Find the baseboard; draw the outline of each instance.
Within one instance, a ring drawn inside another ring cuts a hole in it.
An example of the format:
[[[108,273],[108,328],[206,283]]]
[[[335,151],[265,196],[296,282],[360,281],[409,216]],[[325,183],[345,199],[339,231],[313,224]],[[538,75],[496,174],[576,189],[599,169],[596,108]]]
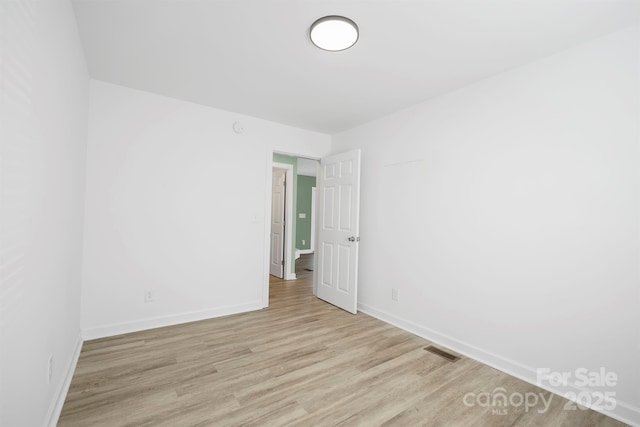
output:
[[[127,322],[116,323],[104,326],[84,329],[82,335],[85,340],[89,340],[162,327],[202,320],[263,309],[263,302],[258,300],[250,303],[243,304],[196,311],[143,319]]]
[[[47,413],[46,422],[46,426],[55,427],[57,424],[66,398],[81,351],[83,342],[82,336],[80,333],[77,338],[75,348],[71,358],[68,363],[65,371],[63,379],[60,383],[54,395]]]
[[[296,273],[286,273],[285,276],[284,280],[297,280],[297,276]]]
[[[620,421],[635,427],[640,427],[640,407],[623,402],[618,401],[615,410],[611,411],[600,411],[597,409],[593,409],[595,410]]]
[[[556,388],[537,384],[537,373],[535,368],[520,363],[486,351],[477,347],[463,342],[412,322],[359,302],[358,309],[364,313],[421,337],[434,343],[450,349],[456,352],[506,373],[531,384],[538,386],[553,393],[564,397],[565,393],[570,392],[576,395],[587,390],[572,386],[564,388]],[[640,408],[625,402],[617,401],[616,408],[610,411],[599,408],[591,408],[594,410],[630,425],[640,427]]]

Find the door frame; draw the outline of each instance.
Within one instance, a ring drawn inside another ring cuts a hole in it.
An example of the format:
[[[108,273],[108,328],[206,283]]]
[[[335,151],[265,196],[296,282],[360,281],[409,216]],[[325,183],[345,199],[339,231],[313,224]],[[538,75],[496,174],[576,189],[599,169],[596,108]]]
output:
[[[298,254],[310,254],[315,252],[315,235],[316,207],[316,187],[312,187],[311,208],[310,214],[309,218],[311,223],[311,227],[309,243],[309,249],[305,249],[297,250]]]
[[[287,182],[292,184],[293,180],[293,165],[276,162],[273,161],[273,154],[281,154],[293,157],[302,157],[320,162],[321,158],[316,155],[310,155],[302,153],[295,153],[278,150],[270,147],[267,151],[267,162],[265,186],[265,195],[264,218],[263,225],[264,229],[262,289],[262,308],[269,307],[270,246],[270,236],[272,192],[273,167],[287,169],[287,173],[286,178]],[[285,193],[286,201],[287,205],[285,215],[286,224],[285,227],[285,251],[289,253],[294,242],[291,241],[292,236],[293,218],[293,208],[292,204],[293,196],[293,185],[287,185]],[[287,267],[284,269],[285,281],[288,277],[295,280],[295,268],[292,277],[288,275]],[[285,259],[285,267],[292,263],[290,259]],[[315,279],[316,275],[314,272],[314,283],[313,292],[315,296]],[[291,267],[296,267],[294,262]]]

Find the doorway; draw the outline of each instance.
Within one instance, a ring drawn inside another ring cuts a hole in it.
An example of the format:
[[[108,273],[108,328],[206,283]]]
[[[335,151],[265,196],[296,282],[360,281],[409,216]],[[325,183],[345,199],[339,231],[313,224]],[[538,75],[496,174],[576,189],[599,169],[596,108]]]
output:
[[[315,225],[314,261],[313,276],[313,294],[325,301],[353,314],[357,314],[359,231],[359,213],[361,149],[354,149],[342,153],[329,155],[314,163],[318,187],[318,200],[313,213],[319,215]],[[295,234],[290,233],[293,222],[289,220],[285,228],[285,247],[290,248],[284,253],[285,277],[289,275],[295,277]],[[263,307],[269,307],[270,281],[269,266],[270,235],[268,231],[265,235],[265,259],[264,281],[262,296]],[[298,162],[297,158],[270,152],[269,164],[278,167],[278,162],[283,159],[293,166],[295,175]],[[291,214],[296,203],[295,198],[289,198],[291,187],[295,187],[296,180],[293,180],[293,185],[289,185],[285,192],[291,203],[285,202],[287,208],[285,218],[293,218]],[[271,220],[271,198],[269,195],[265,225],[269,228]],[[268,167],[268,194],[271,196],[272,168]],[[294,218],[304,218],[302,214]],[[287,269],[287,260],[291,260]]]
[[[282,280],[277,282],[296,280],[301,273],[307,280],[312,279],[316,229],[315,194],[317,172],[319,167],[319,161],[312,159],[277,153],[273,153],[271,168],[270,193],[270,220],[268,224],[269,258],[267,281],[272,283],[274,278]],[[264,306],[268,306],[268,298],[263,295]]]

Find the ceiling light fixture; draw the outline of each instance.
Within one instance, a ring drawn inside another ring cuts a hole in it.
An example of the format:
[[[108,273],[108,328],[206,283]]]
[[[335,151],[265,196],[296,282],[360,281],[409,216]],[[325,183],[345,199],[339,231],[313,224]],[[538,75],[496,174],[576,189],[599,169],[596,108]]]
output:
[[[358,27],[351,19],[341,16],[326,16],[317,20],[311,25],[309,36],[314,45],[321,49],[329,51],[339,51],[347,49],[351,47],[358,41],[359,35],[359,31]]]

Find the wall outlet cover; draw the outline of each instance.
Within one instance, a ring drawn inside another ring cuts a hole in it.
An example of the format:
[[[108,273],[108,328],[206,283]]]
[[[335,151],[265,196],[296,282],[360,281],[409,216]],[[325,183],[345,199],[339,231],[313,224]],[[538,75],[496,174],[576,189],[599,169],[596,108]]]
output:
[[[144,301],[145,303],[149,302],[153,302],[155,298],[154,293],[152,290],[145,290],[144,295]]]

